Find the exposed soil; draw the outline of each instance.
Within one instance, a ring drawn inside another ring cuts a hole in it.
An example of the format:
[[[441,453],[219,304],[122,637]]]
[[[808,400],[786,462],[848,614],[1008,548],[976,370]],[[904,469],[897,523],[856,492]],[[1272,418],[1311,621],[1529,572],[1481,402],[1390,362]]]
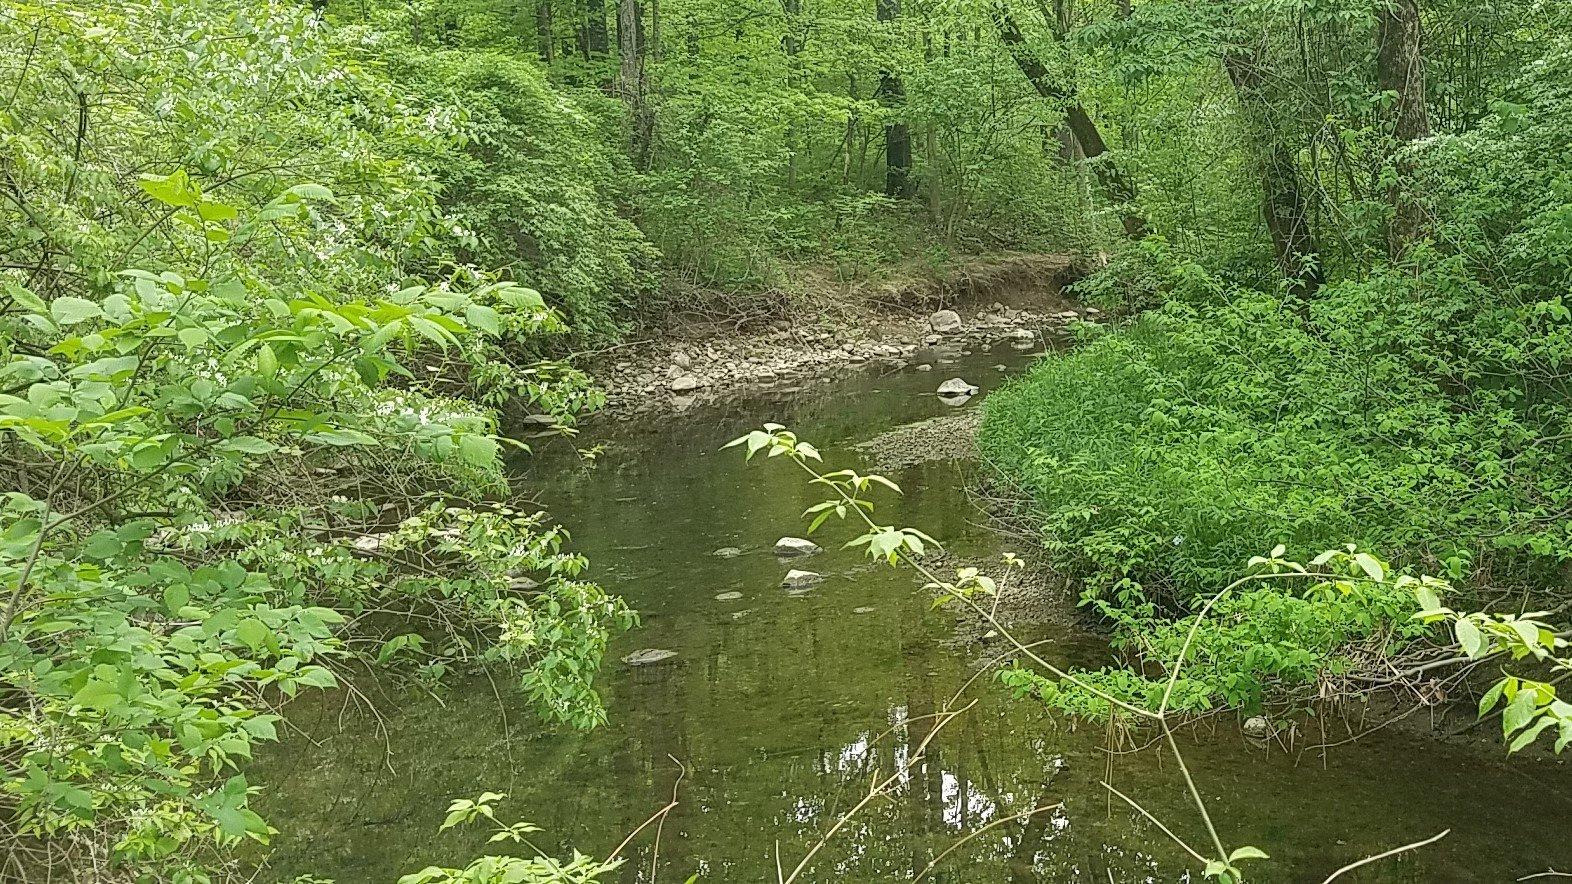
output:
[[[1081,309],[1065,298],[1061,290],[1076,277],[1072,260],[1063,256],[1013,255],[960,267],[944,279],[910,278],[866,285],[836,296],[798,299],[774,316],[740,329],[735,322],[692,323],[663,330],[649,338],[602,353],[587,364],[608,397],[607,411],[613,415],[672,410],[764,388],[799,386],[832,376],[847,368],[937,365],[953,351],[1007,341],[1021,349],[1039,349],[1062,334],[1068,322],[1100,315],[1095,309]],[[940,310],[954,311],[959,323],[947,324]]]

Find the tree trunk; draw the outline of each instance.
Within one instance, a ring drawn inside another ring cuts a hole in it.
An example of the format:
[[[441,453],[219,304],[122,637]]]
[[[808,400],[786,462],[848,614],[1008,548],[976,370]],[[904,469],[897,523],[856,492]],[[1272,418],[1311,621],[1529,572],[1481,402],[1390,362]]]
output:
[[[609,33],[606,15],[605,0],[585,0],[585,54],[588,59],[605,58],[609,53]]]
[[[639,169],[648,169],[653,133],[653,116],[647,100],[646,44],[640,0],[619,0],[617,24],[619,56],[618,94],[629,107],[631,127],[630,153]]]
[[[785,20],[782,39],[782,47],[787,63],[787,85],[789,90],[796,91],[798,79],[799,56],[803,48],[801,35],[799,30],[801,22],[801,0],[781,0]],[[794,119],[788,126],[787,137],[789,154],[787,176],[787,189],[796,189],[798,173],[798,144],[800,136]]]
[[[1041,97],[1061,102],[1065,105],[1066,125],[1078,146],[1081,154],[1089,160],[1096,160],[1107,153],[1107,147],[1095,123],[1070,89],[1054,81],[1043,64],[1025,46],[1025,38],[1011,15],[1001,5],[994,9],[994,18],[999,36],[1014,61]],[[1147,232],[1145,220],[1138,214],[1136,204],[1138,193],[1135,186],[1110,158],[1091,164],[1105,195],[1115,204],[1126,234],[1133,239],[1141,239]]]
[[[1303,310],[1325,279],[1312,229],[1309,203],[1300,184],[1294,148],[1268,126],[1269,102],[1263,91],[1264,78],[1259,55],[1247,56],[1238,52],[1229,52],[1224,59],[1224,65],[1237,93],[1241,107],[1260,146],[1260,169],[1263,197],[1263,211],[1278,265],[1288,284],[1288,295]]]
[[[897,119],[885,125],[886,155],[886,195],[907,200],[914,195],[914,180],[911,174],[912,150],[910,131],[906,123]],[[904,85],[899,76],[887,69],[881,71],[877,97],[884,106],[893,110],[898,114],[904,112]],[[879,22],[893,22],[900,16],[900,0],[876,0],[876,17]]]
[[[554,63],[555,57],[554,24],[551,0],[537,0],[536,17],[536,31],[539,44],[538,51],[540,59],[548,65]]]
[[[1384,92],[1394,93],[1396,98],[1391,117],[1392,133],[1399,151],[1406,144],[1427,136],[1430,130],[1426,101],[1426,83],[1422,51],[1422,30],[1418,0],[1377,0],[1378,38],[1377,67],[1378,87]],[[1394,214],[1388,236],[1390,253],[1395,258],[1400,257],[1410,242],[1420,235],[1423,221],[1420,206],[1404,191],[1403,182],[1411,171],[1411,162],[1400,156],[1397,163],[1397,180],[1388,191]]]

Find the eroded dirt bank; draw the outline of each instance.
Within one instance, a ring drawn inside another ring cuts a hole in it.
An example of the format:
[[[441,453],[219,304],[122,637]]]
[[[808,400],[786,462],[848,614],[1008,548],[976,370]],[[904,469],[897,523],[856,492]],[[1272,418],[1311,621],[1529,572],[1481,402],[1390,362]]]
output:
[[[907,368],[935,371],[937,385],[944,365],[956,358],[1005,346],[1022,350],[1043,349],[1063,334],[1070,321],[1100,316],[1095,309],[1077,307],[1062,291],[1077,276],[1073,261],[1063,256],[1019,255],[967,267],[944,279],[887,283],[850,292],[844,298],[804,302],[755,327],[739,331],[731,324],[697,322],[665,329],[647,339],[598,355],[588,365],[608,397],[607,411],[614,415],[663,410],[675,410],[761,388],[807,385],[838,376],[845,370]]]

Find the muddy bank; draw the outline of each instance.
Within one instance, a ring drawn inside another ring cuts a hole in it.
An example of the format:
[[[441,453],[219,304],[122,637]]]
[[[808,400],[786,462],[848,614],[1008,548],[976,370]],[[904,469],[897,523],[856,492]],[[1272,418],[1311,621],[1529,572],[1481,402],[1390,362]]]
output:
[[[1061,292],[1074,273],[1070,260],[1053,256],[1021,256],[983,266],[970,266],[944,282],[931,280],[865,289],[833,302],[797,304],[758,328],[740,331],[728,324],[695,324],[665,330],[653,338],[616,349],[591,360],[588,367],[608,396],[607,411],[615,415],[676,409],[763,389],[802,386],[840,376],[846,370],[934,370],[938,384],[944,364],[1001,346],[1021,350],[1046,349],[1062,337],[1069,322],[1100,317],[1096,309],[1078,307]]]

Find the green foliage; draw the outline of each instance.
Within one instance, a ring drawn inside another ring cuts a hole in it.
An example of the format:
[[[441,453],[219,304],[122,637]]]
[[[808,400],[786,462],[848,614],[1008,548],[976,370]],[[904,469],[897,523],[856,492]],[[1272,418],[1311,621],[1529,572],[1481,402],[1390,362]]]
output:
[[[1095,605],[1113,624],[1115,646],[1171,671],[1183,660],[1183,672],[1170,685],[1170,674],[1114,667],[1075,672],[1082,683],[1142,709],[1159,710],[1166,696],[1168,708],[1181,713],[1200,713],[1223,707],[1257,714],[1265,704],[1304,703],[1315,698],[1322,683],[1357,668],[1356,660],[1398,654],[1429,633],[1415,617],[1416,591],[1437,593],[1444,584],[1431,578],[1418,579],[1390,573],[1389,565],[1353,548],[1321,554],[1306,567],[1283,558],[1281,546],[1271,556],[1252,559],[1252,572],[1291,577],[1219,594],[1191,605],[1197,613],[1177,618],[1159,616],[1149,604],[1134,612],[1099,600]],[[1031,694],[1066,714],[1094,719],[1129,716],[1080,684],[1047,678],[1018,666],[1000,673],[1001,681],[1019,695]]]
[[[527,840],[526,836],[541,830],[527,822],[504,824],[495,818],[494,804],[507,795],[485,792],[476,799],[459,799],[452,802],[440,831],[480,821],[489,822],[496,830],[489,839],[489,843],[516,843],[530,846],[538,854],[530,858],[500,855],[478,857],[462,869],[432,866],[401,877],[398,884],[594,884],[623,865],[620,859],[598,862],[576,852],[566,864],[542,853]]]
[[[0,435],[6,494],[0,504],[0,753],[9,771],[0,800],[22,864],[92,863],[128,880],[205,880],[229,847],[273,831],[249,806],[244,766],[259,743],[277,739],[278,705],[303,690],[335,687],[335,670],[363,651],[431,677],[458,660],[508,662],[547,718],[587,727],[604,718],[591,681],[609,633],[633,620],[619,601],[578,578],[585,562],[562,551],[562,532],[498,500],[508,492],[495,414],[480,402],[522,393],[566,423],[589,400],[574,373],[532,366],[514,344],[559,333],[564,324],[537,292],[465,264],[430,161],[456,144],[396,99],[397,89],[295,3],[7,3],[0,12],[0,77],[10,98],[0,117]],[[420,634],[379,635],[390,615],[436,625]],[[490,365],[485,385],[466,370]]]

